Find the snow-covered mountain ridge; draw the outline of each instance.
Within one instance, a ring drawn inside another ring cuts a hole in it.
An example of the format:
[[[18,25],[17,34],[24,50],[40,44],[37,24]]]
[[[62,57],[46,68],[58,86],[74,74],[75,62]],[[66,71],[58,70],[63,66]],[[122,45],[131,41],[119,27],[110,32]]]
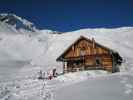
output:
[[[8,13],[10,14],[5,13],[4,14],[0,14],[0,21],[8,24],[12,26],[14,26],[14,28],[16,28],[18,30],[24,29],[32,32],[35,32],[37,29],[34,24],[27,20],[17,16],[14,14]]]
[[[13,34],[17,33],[18,34],[30,34],[30,35],[34,34],[43,33],[40,31],[45,31],[45,33],[58,34],[60,34],[60,32],[50,30],[44,29],[46,30],[41,30],[36,27],[35,24],[23,18],[11,13],[3,13],[1,14],[0,15],[0,32],[8,33],[11,34],[11,33]]]

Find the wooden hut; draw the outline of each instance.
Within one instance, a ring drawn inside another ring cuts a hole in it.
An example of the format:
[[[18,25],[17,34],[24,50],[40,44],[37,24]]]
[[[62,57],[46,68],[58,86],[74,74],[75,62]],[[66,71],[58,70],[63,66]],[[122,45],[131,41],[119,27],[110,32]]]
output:
[[[119,53],[98,43],[94,40],[94,37],[92,40],[87,38],[83,36],[80,36],[77,40],[64,51],[56,60],[59,61],[63,62],[63,71],[64,73],[68,72],[72,72],[84,70],[106,70],[110,72],[115,72],[119,71],[118,64],[119,66],[122,62],[122,58],[119,54]]]

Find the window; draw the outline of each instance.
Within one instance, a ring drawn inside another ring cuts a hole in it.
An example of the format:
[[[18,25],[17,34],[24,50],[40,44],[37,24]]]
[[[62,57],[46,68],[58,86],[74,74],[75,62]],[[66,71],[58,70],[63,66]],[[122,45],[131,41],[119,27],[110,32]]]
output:
[[[85,51],[84,50],[80,50],[80,56],[84,56],[85,55]]]
[[[84,47],[80,49],[80,56],[84,56],[85,54],[85,48]]]
[[[101,63],[101,59],[98,57],[96,57],[96,65],[100,65]]]

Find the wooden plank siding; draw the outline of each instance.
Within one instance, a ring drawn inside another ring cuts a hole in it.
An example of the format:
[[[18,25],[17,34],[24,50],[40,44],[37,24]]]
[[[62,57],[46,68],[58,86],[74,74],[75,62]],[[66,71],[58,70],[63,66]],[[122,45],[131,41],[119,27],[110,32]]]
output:
[[[84,49],[85,56],[86,55],[96,55],[103,54],[107,54],[110,52],[106,50],[97,46],[94,48],[92,48],[92,42],[91,45],[88,41],[82,40],[84,41],[81,41],[77,44],[72,46],[72,49],[71,47],[69,51],[65,56],[65,58],[73,57],[77,57],[81,56],[80,53],[81,55],[81,50]]]

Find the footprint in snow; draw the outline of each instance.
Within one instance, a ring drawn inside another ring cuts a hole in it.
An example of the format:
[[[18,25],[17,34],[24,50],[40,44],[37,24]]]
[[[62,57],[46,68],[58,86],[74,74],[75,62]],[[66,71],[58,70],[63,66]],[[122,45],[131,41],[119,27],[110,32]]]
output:
[[[125,94],[129,94],[133,93],[133,85],[129,83],[125,84],[125,86],[126,90],[125,88]]]
[[[129,94],[133,93],[132,89],[127,89],[125,92],[125,94]]]
[[[133,85],[129,83],[128,82],[128,77],[121,77],[121,81],[119,82],[123,84],[125,89],[124,93],[128,95],[132,93],[133,93]]]
[[[128,79],[127,77],[123,77],[121,81],[119,82],[124,84],[127,83]]]
[[[132,89],[133,89],[133,85],[131,84],[125,84],[125,87]]]

